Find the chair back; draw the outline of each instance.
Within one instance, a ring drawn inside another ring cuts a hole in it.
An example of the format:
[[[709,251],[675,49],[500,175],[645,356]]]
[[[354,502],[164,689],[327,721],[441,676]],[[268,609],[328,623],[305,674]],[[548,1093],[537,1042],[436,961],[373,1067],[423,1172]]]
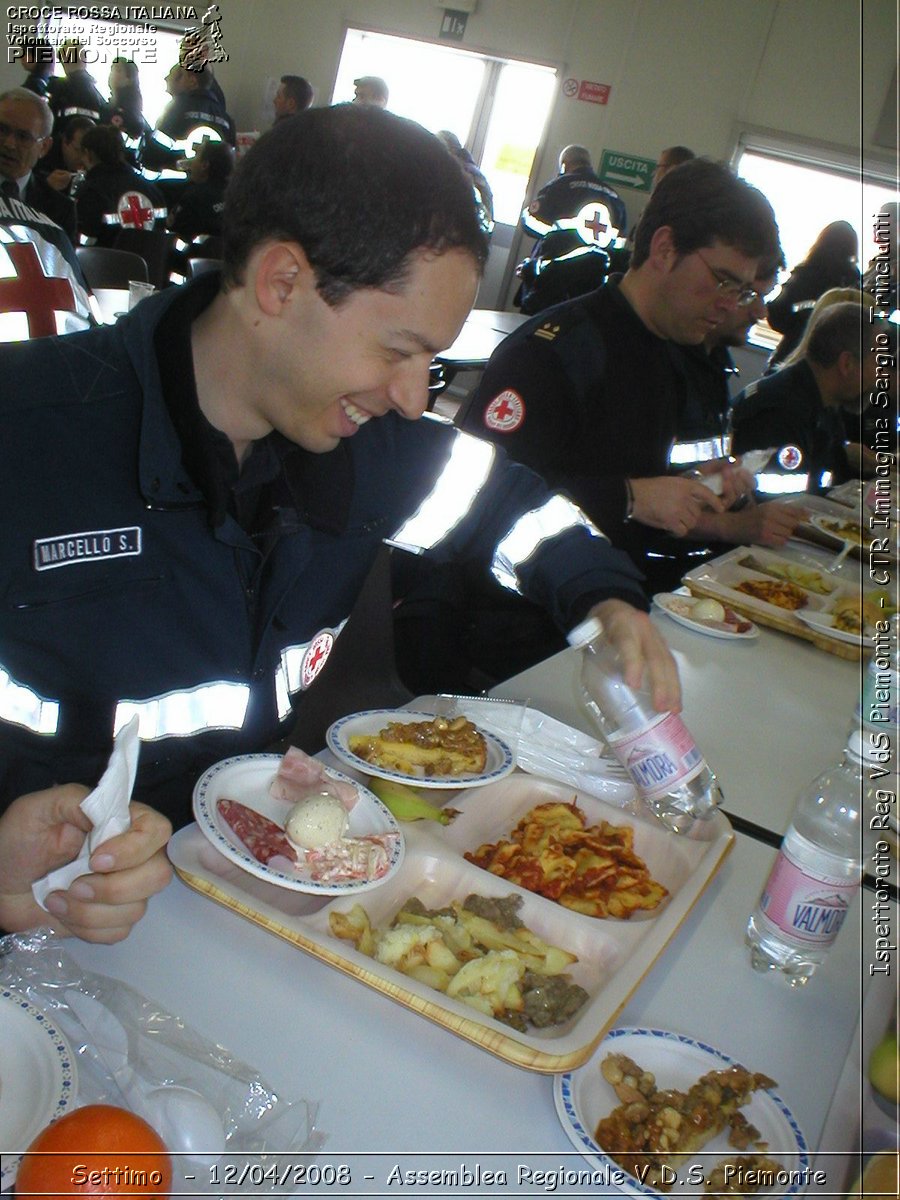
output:
[[[345,626],[337,640],[326,665],[299,703],[293,730],[280,746],[295,745],[312,755],[324,748],[326,730],[335,720],[350,713],[371,708],[397,707],[412,699],[412,694],[401,681],[395,667],[390,548],[382,545]]]
[[[113,248],[138,254],[146,261],[148,272],[148,281],[159,290],[167,286],[169,280],[170,260],[176,241],[176,235],[161,226],[151,230],[122,229],[116,234]]]
[[[221,270],[223,260],[215,258],[199,257],[198,258],[192,257],[188,259],[188,267],[187,271],[188,277],[192,279],[204,273]]]
[[[139,254],[117,249],[93,246],[76,247],[76,255],[90,289],[105,288],[127,289],[131,281],[149,282],[148,264]]]

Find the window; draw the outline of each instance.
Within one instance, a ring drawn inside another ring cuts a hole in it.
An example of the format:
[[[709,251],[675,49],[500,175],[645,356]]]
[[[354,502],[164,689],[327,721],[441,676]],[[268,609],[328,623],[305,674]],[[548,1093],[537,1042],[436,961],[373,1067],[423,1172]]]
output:
[[[524,202],[535,151],[542,134],[556,88],[556,70],[545,66],[495,58],[466,51],[351,28],[346,35],[332,99],[333,103],[352,100],[354,79],[367,74],[384,77],[389,89],[389,108],[394,113],[417,121],[433,132],[448,128],[469,149],[490,183],[494,196],[495,221],[516,226]]]
[[[183,33],[114,21],[55,17],[40,23],[35,35],[48,39],[55,48],[71,38],[81,42],[85,50],[86,66],[104,97],[109,95],[108,78],[111,63],[116,56],[131,59],[138,64],[144,116],[153,126],[170,99],[165,87],[165,78],[172,65],[178,61],[179,46]],[[57,62],[54,74],[62,76],[63,68]]]
[[[873,235],[873,217],[882,204],[896,198],[896,190],[887,179],[863,175],[849,163],[809,162],[809,151],[804,162],[799,156],[791,158],[789,151],[778,153],[749,147],[739,151],[737,162],[738,173],[763,192],[773,205],[778,223],[788,271],[802,261],[821,230],[833,221],[847,220],[858,234],[860,267],[863,272],[877,250]]]

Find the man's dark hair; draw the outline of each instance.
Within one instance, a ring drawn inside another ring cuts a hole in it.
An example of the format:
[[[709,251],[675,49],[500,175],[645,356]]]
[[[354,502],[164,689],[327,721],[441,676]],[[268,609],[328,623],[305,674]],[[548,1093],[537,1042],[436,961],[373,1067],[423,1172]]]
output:
[[[139,71],[138,64],[133,60],[120,56],[113,59],[113,65],[122,67],[127,78],[127,83],[137,83],[139,78]]]
[[[294,75],[283,75],[280,80],[286,95],[293,99],[298,113],[304,111],[312,105],[314,97],[314,89],[306,78]]]
[[[694,151],[683,145],[677,145],[665,148],[662,152],[666,157],[668,169],[672,169],[676,166],[692,160],[697,157]]]
[[[208,182],[224,186],[230,178],[234,168],[234,154],[232,148],[227,144],[223,142],[204,141],[197,152],[208,167]]]
[[[300,244],[316,274],[318,292],[333,307],[358,288],[386,288],[404,281],[412,252],[423,249],[438,254],[455,248],[468,252],[483,270],[489,246],[480,226],[473,189],[442,143],[418,124],[375,107],[351,103],[306,110],[290,120],[278,122],[258,140],[238,164],[228,190],[224,218],[223,278],[226,287],[240,283],[251,252],[264,241],[285,240]]]
[[[631,261],[632,268],[640,267],[648,257],[652,239],[657,230],[665,226],[670,227],[676,251],[683,256],[709,245],[716,239],[737,249],[748,257],[777,262],[780,252],[778,229],[772,206],[761,192],[739,177],[727,165],[704,158],[695,158],[666,173],[653,191],[639,221],[634,237],[634,249]]]
[[[88,151],[99,159],[100,163],[107,165],[114,165],[125,160],[124,144],[121,134],[115,127],[108,125],[97,125],[85,131],[81,143],[82,151]]]
[[[80,129],[84,131],[95,128],[96,123],[91,118],[84,116],[73,116],[66,121],[62,131],[62,140],[70,144]]]
[[[844,301],[829,306],[817,316],[808,336],[806,357],[820,367],[827,368],[833,366],[844,351],[848,352],[858,359],[870,350],[876,333],[881,334],[886,349],[896,354],[898,327],[888,320],[872,317],[868,307],[853,301]]]

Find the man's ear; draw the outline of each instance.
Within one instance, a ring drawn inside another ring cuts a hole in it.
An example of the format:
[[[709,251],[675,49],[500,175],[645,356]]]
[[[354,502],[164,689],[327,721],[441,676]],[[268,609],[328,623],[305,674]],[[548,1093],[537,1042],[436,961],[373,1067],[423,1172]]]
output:
[[[672,268],[678,260],[680,256],[675,246],[671,226],[662,225],[652,235],[648,253],[648,261],[657,268],[668,270]]]
[[[259,252],[255,265],[254,285],[257,302],[261,310],[269,316],[281,316],[288,305],[296,302],[299,297],[315,290],[315,274],[302,248],[295,242],[280,241],[267,243]]]
[[[38,156],[38,161],[48,154],[53,144],[53,137],[48,135],[47,137],[42,139],[43,144]]]

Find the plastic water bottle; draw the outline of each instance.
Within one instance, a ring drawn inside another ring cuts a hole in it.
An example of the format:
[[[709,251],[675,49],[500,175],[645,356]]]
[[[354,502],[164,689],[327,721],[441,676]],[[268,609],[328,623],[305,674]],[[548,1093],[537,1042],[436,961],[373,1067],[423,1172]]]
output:
[[[780,970],[793,987],[804,985],[824,959],[839,932],[863,875],[864,831],[871,790],[867,767],[874,759],[867,733],[854,729],[839,763],[823,772],[799,793],[788,830],[757,905],[748,922],[746,939],[751,949],[751,965],[758,970]]]
[[[656,712],[648,688],[630,688],[625,682],[617,654],[606,638],[600,621],[592,616],[579,625],[567,636],[570,644],[582,649],[581,686],[584,702],[599,727],[604,740],[627,772],[646,805],[664,825],[677,832],[686,832],[700,819],[707,819],[722,801],[721,788],[678,714]]]
[[[900,721],[900,614],[894,614],[885,632],[881,627],[876,629],[873,651],[869,660],[855,714],[856,724],[870,730],[879,730],[893,737]]]

